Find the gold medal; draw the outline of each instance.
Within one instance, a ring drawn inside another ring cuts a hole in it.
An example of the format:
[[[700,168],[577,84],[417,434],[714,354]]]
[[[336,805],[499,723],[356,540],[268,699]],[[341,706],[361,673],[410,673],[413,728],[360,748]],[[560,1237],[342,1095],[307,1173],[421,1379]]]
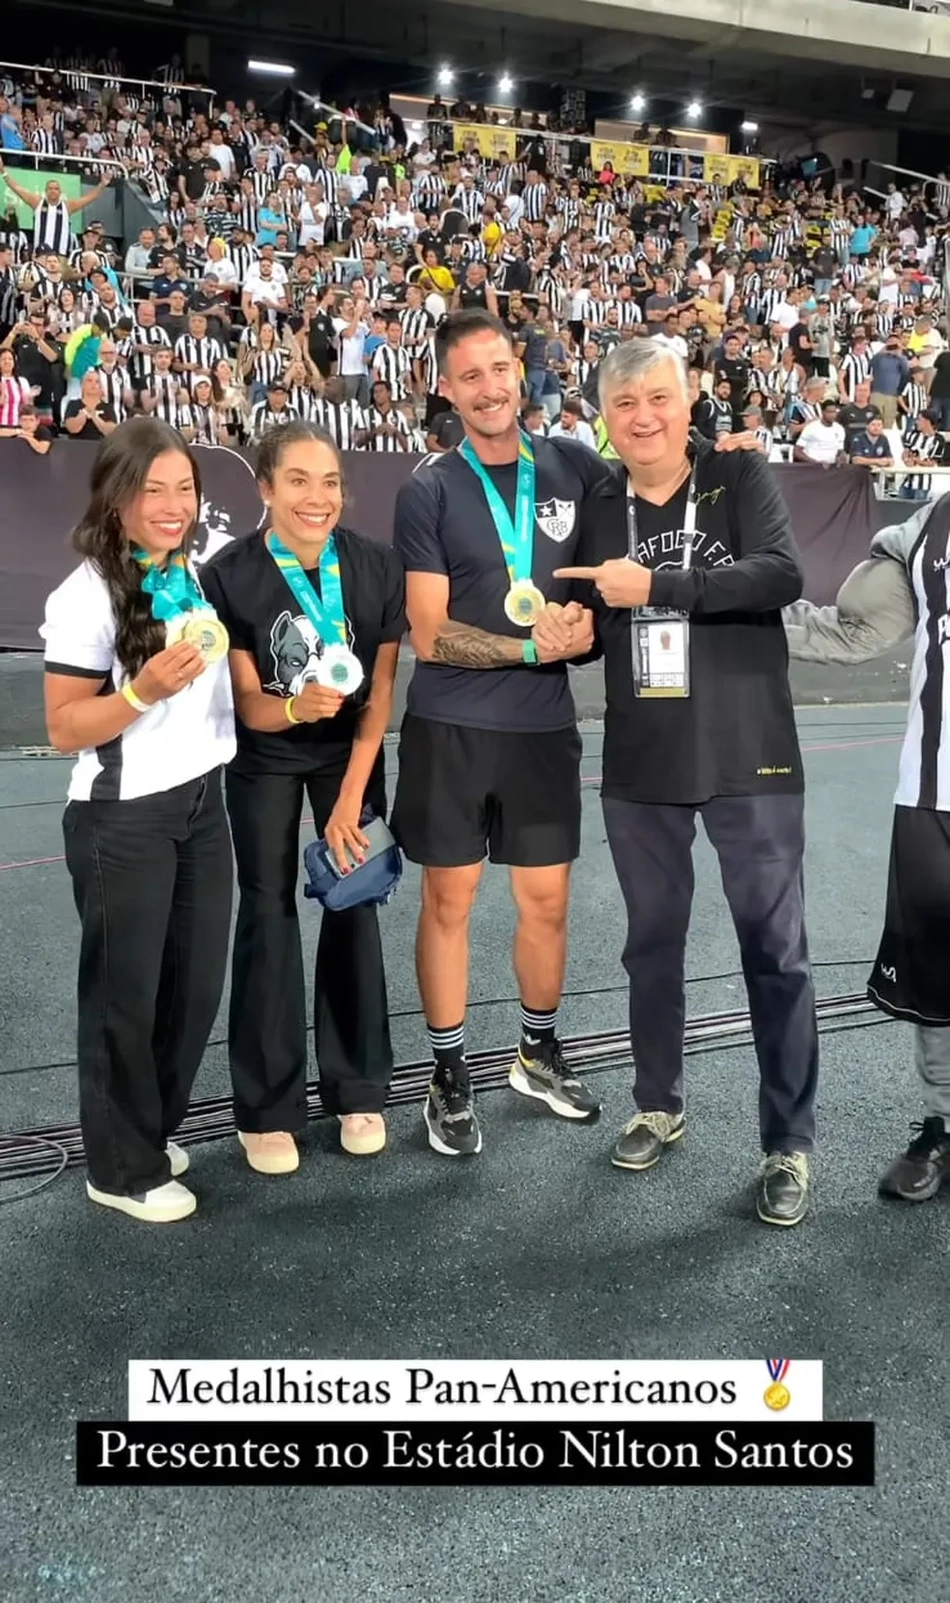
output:
[[[505,614],[512,623],[518,626],[529,628],[533,627],[547,603],[544,594],[529,580],[522,580],[512,584],[505,598],[504,605]]]
[[[791,1395],[787,1387],[780,1382],[776,1381],[767,1388],[764,1394],[764,1401],[768,1408],[777,1412],[786,1408],[791,1400]]]
[[[229,648],[229,635],[223,623],[211,611],[202,611],[192,615],[185,624],[180,637],[198,649],[207,664],[216,663],[225,656]]]

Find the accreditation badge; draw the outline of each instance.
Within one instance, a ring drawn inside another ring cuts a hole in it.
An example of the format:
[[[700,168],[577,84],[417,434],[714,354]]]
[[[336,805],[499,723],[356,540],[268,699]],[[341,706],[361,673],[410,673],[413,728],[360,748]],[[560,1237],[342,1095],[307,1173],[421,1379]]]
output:
[[[635,616],[632,621],[634,685],[635,696],[645,698],[688,698],[690,694],[689,649],[689,621],[678,614],[654,614]]]
[[[335,690],[346,696],[355,692],[362,684],[364,673],[360,659],[348,648],[341,644],[326,646],[315,667],[314,678],[322,687]]]

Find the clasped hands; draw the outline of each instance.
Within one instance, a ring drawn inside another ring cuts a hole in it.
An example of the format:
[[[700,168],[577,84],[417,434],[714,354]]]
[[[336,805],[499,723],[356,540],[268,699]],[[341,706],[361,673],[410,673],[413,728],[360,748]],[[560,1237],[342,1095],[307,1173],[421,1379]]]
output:
[[[548,603],[533,627],[531,637],[541,664],[583,656],[593,647],[593,613],[573,600],[565,605]]]

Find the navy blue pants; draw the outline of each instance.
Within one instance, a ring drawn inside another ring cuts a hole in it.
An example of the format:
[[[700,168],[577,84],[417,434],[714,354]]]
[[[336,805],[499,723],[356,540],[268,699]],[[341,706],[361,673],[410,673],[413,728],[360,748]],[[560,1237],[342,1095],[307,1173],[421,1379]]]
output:
[[[715,798],[701,807],[644,804],[605,797],[603,803],[608,839],[627,909],[629,927],[622,961],[630,979],[630,1031],[635,1070],[634,1096],[639,1111],[683,1111],[683,1047],[685,1019],[684,961],[694,885],[692,853],[698,811],[719,859],[722,882],[738,938],[760,1073],[759,1118],[763,1151],[811,1151],[814,1144],[814,1105],[818,1072],[818,1041],[814,991],[805,932],[803,882],[804,798],[798,795]]]

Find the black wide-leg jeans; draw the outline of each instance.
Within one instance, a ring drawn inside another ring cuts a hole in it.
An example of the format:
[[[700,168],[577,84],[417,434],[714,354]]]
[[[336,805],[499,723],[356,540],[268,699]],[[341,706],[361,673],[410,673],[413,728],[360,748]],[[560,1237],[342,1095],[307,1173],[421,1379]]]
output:
[[[302,858],[301,819],[304,795],[310,800],[316,836],[322,835],[338,795],[341,775],[320,772],[245,774],[228,769],[226,795],[236,859],[240,897],[233,951],[229,1041],[235,1120],[239,1130],[250,1133],[285,1130],[298,1134],[306,1125],[307,1040],[305,987],[298,915],[298,888]],[[376,909],[373,905],[322,913],[310,903],[305,916],[322,917],[314,976],[314,1042],[321,1099],[329,1114],[380,1112],[385,1105],[393,1068],[384,965]],[[365,802],[385,816],[386,803],[381,763],[367,788]]]
[[[759,1117],[762,1150],[811,1152],[815,1135],[814,1105],[818,1074],[818,1039],[814,991],[806,939],[803,890],[804,798],[800,795],[717,797],[701,807],[643,804],[605,796],[603,806],[608,839],[626,905],[629,931],[622,959],[630,980],[630,1031],[635,1070],[634,1096],[638,1110],[680,1113],[684,1108],[683,1055],[685,1016],[684,962],[694,885],[692,853],[698,811],[719,860],[722,883],[738,938],[760,1074]]]
[[[183,1119],[220,1002],[226,970],[234,871],[219,769],[201,778],[165,792],[130,800],[69,802],[63,822],[67,865],[82,926],[78,989],[78,1057],[80,1120],[90,1180],[99,1190],[132,1196],[164,1184],[171,1176],[164,1145]]]

